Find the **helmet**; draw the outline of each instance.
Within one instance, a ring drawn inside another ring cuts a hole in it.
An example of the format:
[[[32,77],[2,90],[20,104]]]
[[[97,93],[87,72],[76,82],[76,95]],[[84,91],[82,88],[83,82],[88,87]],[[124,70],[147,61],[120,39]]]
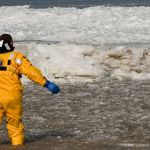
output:
[[[13,41],[11,35],[7,34],[4,34],[0,35],[0,53],[8,52],[13,51],[15,47],[13,47]]]

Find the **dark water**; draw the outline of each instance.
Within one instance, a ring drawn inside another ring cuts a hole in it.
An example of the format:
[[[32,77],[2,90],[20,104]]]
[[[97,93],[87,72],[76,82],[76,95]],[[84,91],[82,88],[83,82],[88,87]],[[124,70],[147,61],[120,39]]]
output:
[[[105,80],[98,83],[80,84],[71,84],[61,85],[62,92],[58,95],[51,95],[46,89],[33,84],[27,85],[25,86],[24,95],[24,110],[23,121],[25,125],[26,146],[18,148],[24,150],[42,150],[40,149],[49,150],[120,150],[146,150],[150,149],[150,104],[149,100],[150,94],[150,81],[141,81],[137,82],[133,81],[122,81],[112,80]],[[1,141],[0,150],[10,150],[16,148],[11,147],[8,139],[4,121],[0,133]],[[119,144],[129,143],[130,144],[127,146]]]
[[[24,5],[29,5],[34,8],[41,8],[54,7],[80,7],[78,8],[93,6],[103,5],[120,6],[150,6],[150,1],[148,0],[1,0],[0,2],[0,6],[7,6]]]

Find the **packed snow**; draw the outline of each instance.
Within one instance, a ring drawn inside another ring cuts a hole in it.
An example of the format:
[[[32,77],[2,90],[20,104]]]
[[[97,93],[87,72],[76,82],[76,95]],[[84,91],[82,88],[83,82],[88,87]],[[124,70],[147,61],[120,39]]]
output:
[[[59,8],[59,7],[40,9],[34,9],[27,6],[13,6],[11,7],[0,7],[0,18],[1,16],[0,25],[0,34],[5,33],[9,33],[14,37],[16,49],[23,52],[33,63],[35,65],[40,68],[47,78],[62,82],[76,82],[87,81],[91,82],[100,80],[104,77],[111,77],[119,79],[134,79],[138,80],[150,78],[150,64],[149,60],[150,54],[150,43],[149,45],[150,37],[150,7],[106,7],[102,6],[83,8],[85,9],[69,8]]]
[[[88,45],[79,45],[66,43],[50,44],[40,44],[33,42],[35,43],[25,43],[16,45],[16,49],[24,53],[34,65],[40,68],[47,78],[61,82],[90,82],[99,81],[104,78],[110,77],[121,80],[128,79],[139,80],[150,79],[150,48],[134,48],[118,47],[111,49],[102,49],[99,47],[95,47]]]

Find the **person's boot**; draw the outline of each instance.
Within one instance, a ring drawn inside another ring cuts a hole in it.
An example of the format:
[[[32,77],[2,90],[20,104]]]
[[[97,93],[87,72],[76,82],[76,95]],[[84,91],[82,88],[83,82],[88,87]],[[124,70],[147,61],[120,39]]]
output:
[[[20,135],[19,135],[15,137],[12,137],[11,139],[12,145],[18,146],[21,145],[19,146],[24,145],[24,136]]]

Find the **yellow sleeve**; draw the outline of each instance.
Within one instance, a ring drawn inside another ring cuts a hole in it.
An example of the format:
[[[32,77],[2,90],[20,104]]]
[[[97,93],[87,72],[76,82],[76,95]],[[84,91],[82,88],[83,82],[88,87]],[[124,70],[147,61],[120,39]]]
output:
[[[42,86],[44,86],[46,82],[46,78],[44,77],[39,69],[32,65],[30,61],[24,56],[23,55],[21,60],[22,62],[19,68],[19,73],[22,74],[23,74],[28,78],[33,81]]]

